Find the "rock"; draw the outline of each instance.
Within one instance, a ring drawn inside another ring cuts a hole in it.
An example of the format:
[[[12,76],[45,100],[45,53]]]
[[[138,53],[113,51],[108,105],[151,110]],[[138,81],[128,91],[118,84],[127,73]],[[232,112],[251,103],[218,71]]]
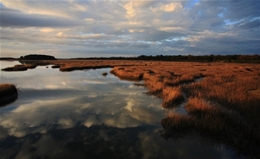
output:
[[[105,72],[101,74],[104,76],[108,76],[106,75],[109,73]]]

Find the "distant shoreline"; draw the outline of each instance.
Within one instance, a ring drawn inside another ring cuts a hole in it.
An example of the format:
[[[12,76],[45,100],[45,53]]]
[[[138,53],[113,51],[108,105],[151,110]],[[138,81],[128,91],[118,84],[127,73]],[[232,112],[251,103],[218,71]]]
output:
[[[242,63],[260,63],[260,55],[257,54],[253,55],[200,55],[196,56],[192,55],[157,55],[153,56],[147,55],[142,55],[135,57],[87,57],[67,58],[56,58],[52,56],[48,55],[40,55],[32,54],[34,55],[29,55],[21,56],[20,58],[6,57],[0,57],[0,60],[13,61],[17,60],[20,61],[41,60],[134,60],[155,61],[166,61],[187,62],[221,62]]]

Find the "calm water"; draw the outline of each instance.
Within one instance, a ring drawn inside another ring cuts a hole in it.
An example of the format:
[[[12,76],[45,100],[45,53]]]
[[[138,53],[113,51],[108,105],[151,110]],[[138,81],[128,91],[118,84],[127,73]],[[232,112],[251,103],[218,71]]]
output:
[[[0,83],[11,83],[17,86],[19,90],[19,96],[16,101],[4,107],[0,107],[0,150],[1,158],[15,158],[19,159],[44,158],[103,158],[133,158],[137,159],[162,158],[191,159],[199,159],[203,158],[212,159],[222,159],[237,158],[224,145],[216,144],[195,135],[187,135],[166,140],[162,137],[163,129],[160,123],[167,113],[175,110],[164,110],[161,106],[162,100],[143,93],[148,90],[139,86],[135,86],[133,82],[122,81],[110,73],[110,69],[86,70],[82,71],[64,72],[45,66],[23,72],[5,72],[1,71],[1,76]],[[18,62],[5,62],[1,61],[1,68],[12,66]],[[109,73],[107,77],[102,76],[103,71]]]

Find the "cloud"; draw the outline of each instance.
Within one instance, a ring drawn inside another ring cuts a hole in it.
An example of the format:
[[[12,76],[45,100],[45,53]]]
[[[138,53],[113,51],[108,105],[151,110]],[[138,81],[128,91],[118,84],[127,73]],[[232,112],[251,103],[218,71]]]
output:
[[[176,2],[168,3],[171,1],[163,1],[159,3],[154,3],[151,7],[150,5],[150,9],[153,13],[160,12],[169,12],[167,13],[180,11],[184,8],[183,7],[181,2]]]
[[[43,28],[39,30],[42,32],[45,33],[53,32],[55,30],[51,28]]]
[[[58,17],[60,18],[45,15],[25,14],[24,13],[17,10],[10,9],[6,8],[1,8],[1,27],[71,27],[76,25],[79,24],[79,23],[71,19],[63,18]]]
[[[248,22],[242,22],[238,24],[237,24],[239,28],[246,29],[251,29],[258,28],[259,30],[260,24],[260,19],[256,19]]]
[[[159,29],[160,31],[171,32],[178,32],[186,30],[185,29],[181,27],[160,27]]]
[[[235,55],[240,49],[231,49],[237,48],[237,44],[241,42],[241,36],[245,45],[249,44],[251,48],[244,47],[243,52],[251,54],[255,54],[258,47],[254,44],[250,44],[247,40],[251,39],[260,40],[256,36],[259,30],[259,3],[252,1],[188,1],[184,0],[180,1],[84,1],[77,0],[51,1],[37,1],[30,3],[26,0],[13,1],[3,0],[1,10],[1,25],[2,35],[1,40],[3,53],[2,56],[11,54],[19,56],[24,55],[24,52],[35,52],[37,47],[44,52],[50,52],[54,55],[58,55],[62,57],[87,56],[104,56],[119,55],[126,56],[146,54],[148,55],[165,54],[198,54],[219,53],[223,51],[223,48],[231,48],[227,52]],[[220,35],[224,33],[232,34],[233,42],[229,46],[225,46],[225,43],[218,40],[224,40],[218,36],[212,37],[210,41],[205,41],[200,33],[211,32],[215,35]],[[12,47],[11,43],[16,43],[16,47]],[[183,44],[181,48],[177,43]],[[210,43],[218,41],[218,44]],[[217,45],[214,50],[211,47]]]
[[[1,2],[5,7],[14,9],[15,10],[19,10],[25,14],[40,15],[52,16],[59,17],[68,18],[75,17],[79,16],[81,12],[86,11],[87,11],[86,5],[76,1],[69,1],[65,0],[59,1],[52,0],[46,1],[40,1],[20,0],[11,0],[13,1],[7,0],[2,0]]]
[[[237,20],[251,18],[259,17],[260,13],[259,9],[256,9],[260,7],[260,3],[255,1],[225,1],[224,0],[223,5],[227,6],[226,12],[226,16],[230,19]]]
[[[127,18],[131,18],[135,16],[136,15],[135,11],[133,7],[133,2],[130,2],[126,4],[125,3],[124,7],[126,10],[126,16]]]
[[[179,3],[172,3],[164,5],[161,9],[162,9],[166,12],[172,12],[177,11],[182,9],[182,5]]]

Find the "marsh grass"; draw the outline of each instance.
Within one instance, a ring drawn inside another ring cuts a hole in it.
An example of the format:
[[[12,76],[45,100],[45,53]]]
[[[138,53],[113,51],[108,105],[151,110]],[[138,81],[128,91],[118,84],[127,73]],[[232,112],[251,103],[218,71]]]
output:
[[[162,93],[163,99],[162,107],[163,106],[165,108],[172,107],[177,105],[177,106],[183,102],[184,100],[183,94],[182,93],[180,87],[169,87],[169,86],[164,88]]]
[[[192,132],[219,142],[227,144],[237,151],[247,155],[259,156],[260,142],[260,125],[259,127],[260,120],[259,116],[260,112],[260,98],[259,94],[260,86],[259,65],[244,64],[208,63],[167,63],[161,62],[161,65],[154,63],[152,69],[148,66],[138,66],[134,69],[125,66],[117,76],[124,78],[128,78],[137,74],[143,73],[143,78],[145,85],[148,89],[149,94],[158,96],[163,99],[162,106],[166,108],[173,106],[178,106],[183,100],[183,94],[186,94],[188,100],[184,108],[189,115],[176,114],[169,116],[162,120],[162,124],[165,129],[165,133],[171,134],[177,132],[183,132],[188,133]],[[131,72],[125,70],[131,69]]]
[[[217,103],[223,107],[239,112],[243,119],[249,123],[250,125],[259,127],[257,123],[259,123],[260,119],[258,118],[260,110],[260,100],[259,96],[255,93],[250,93],[254,90],[258,90],[260,86],[258,81],[260,79],[256,77],[245,76],[224,75],[220,76],[213,76],[214,78],[207,77],[203,81],[186,86],[184,89],[187,93],[189,97],[198,97],[202,99],[206,99],[209,101]]]
[[[17,94],[17,90],[15,86],[11,84],[0,84],[0,96],[2,97],[3,96],[7,96],[11,95],[15,93]]]
[[[16,89],[15,85],[9,84],[0,84],[0,106],[3,106],[16,100],[18,95],[17,88]]]
[[[47,61],[50,62],[53,64],[61,66],[60,67],[60,71],[64,71],[62,72],[69,71],[79,70],[90,69],[109,68],[112,68],[118,66],[130,66],[133,64],[128,62],[127,62],[123,60],[57,60],[53,61]]]
[[[260,155],[259,151],[258,151],[260,147],[259,142],[260,142],[259,127],[254,127],[249,124],[243,117],[239,112],[221,106],[215,103],[196,97],[190,98],[184,108],[187,110],[188,115],[172,114],[161,121],[161,123],[165,130],[165,136],[168,137],[177,132],[182,132],[188,133],[193,132],[197,133],[202,136],[210,138],[226,144],[232,147],[239,152],[243,152],[243,154],[248,155],[253,155],[253,158]]]
[[[104,65],[98,66],[100,65],[96,66],[83,66],[85,65],[81,66],[72,66],[64,65],[66,66],[62,65],[60,67],[60,71],[65,72],[73,71],[75,70],[79,70],[94,69],[109,68],[112,66],[108,65]]]
[[[142,73],[138,71],[133,68],[124,69],[124,68],[119,67],[115,67],[109,72],[117,76],[122,79],[126,79],[134,81],[139,81],[143,79],[143,73]]]
[[[51,64],[60,66],[60,71],[70,71],[80,69],[86,69],[108,67],[114,67],[110,72],[121,79],[135,81],[143,80],[144,86],[148,88],[147,94],[154,95],[163,99],[162,106],[168,108],[172,106],[177,106],[183,101],[184,95],[188,98],[185,107],[188,115],[184,115],[176,114],[169,116],[162,120],[162,124],[169,133],[177,130],[185,132],[195,132],[213,139],[230,145],[238,151],[242,151],[246,153],[252,152],[255,156],[260,154],[255,151],[260,149],[260,120],[259,116],[260,112],[260,69],[259,64],[245,64],[223,63],[206,63],[186,62],[138,61],[132,60],[128,61],[124,60],[57,60],[53,61],[46,61]]]
[[[185,108],[189,115],[172,114],[161,121],[163,127],[164,127],[166,135],[169,139],[173,133],[196,133],[200,135],[226,144],[232,147],[239,152],[242,152],[247,155],[252,155],[255,157],[259,155],[258,148],[259,150],[259,143],[260,139],[258,130],[253,127],[251,127],[240,117],[239,113],[233,111],[200,99],[198,98],[190,98]]]

